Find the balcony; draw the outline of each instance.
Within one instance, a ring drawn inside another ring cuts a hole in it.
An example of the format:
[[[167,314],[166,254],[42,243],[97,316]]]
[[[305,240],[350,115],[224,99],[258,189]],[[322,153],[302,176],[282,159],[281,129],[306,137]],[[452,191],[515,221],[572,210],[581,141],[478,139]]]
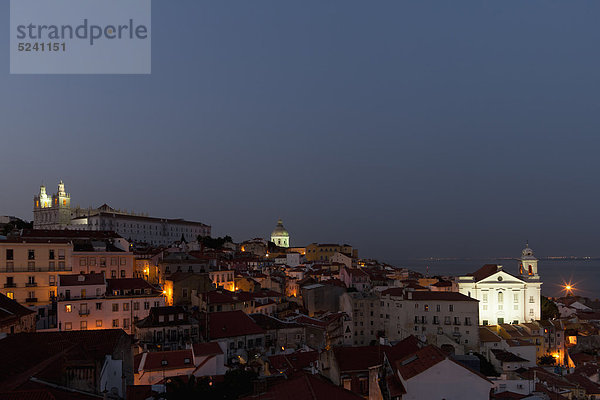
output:
[[[26,283],[25,286],[28,287],[37,287],[37,283],[35,282],[31,283]]]
[[[17,287],[15,283],[5,283],[4,286],[4,288],[15,288]]]
[[[38,299],[36,298],[28,298],[24,301],[26,301],[26,303],[33,303],[38,302]]]

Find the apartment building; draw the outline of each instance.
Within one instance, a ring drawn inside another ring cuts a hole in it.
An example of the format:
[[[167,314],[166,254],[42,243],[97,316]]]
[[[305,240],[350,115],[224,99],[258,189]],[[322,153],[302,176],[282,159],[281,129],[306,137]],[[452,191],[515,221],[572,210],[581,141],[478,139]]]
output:
[[[426,338],[427,342],[460,353],[470,350],[478,350],[479,346],[478,313],[478,301],[462,294],[454,292],[408,291],[402,288],[391,288],[381,292],[379,317],[386,336],[390,341],[401,340],[412,334]]]
[[[340,310],[350,316],[349,320],[344,322],[344,345],[369,345],[378,340],[378,334],[381,329],[379,318],[379,299],[377,295],[369,293],[355,292],[350,292],[340,295]]]
[[[41,317],[47,316],[51,303],[56,295],[58,273],[67,274],[72,272],[72,243],[64,239],[34,239],[18,237],[0,241],[0,292],[9,298],[29,307],[33,307]]]
[[[166,304],[162,292],[141,278],[111,279],[105,279],[104,273],[94,273],[94,274],[60,275],[59,280],[57,310],[58,329],[66,331],[74,330],[123,329],[128,333],[133,334],[134,323],[148,316],[152,307],[162,307]]]

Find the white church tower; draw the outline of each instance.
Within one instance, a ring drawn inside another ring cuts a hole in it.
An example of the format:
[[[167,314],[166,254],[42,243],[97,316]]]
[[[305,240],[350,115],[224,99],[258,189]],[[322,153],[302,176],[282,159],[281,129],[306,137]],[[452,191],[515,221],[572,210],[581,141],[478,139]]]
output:
[[[513,275],[503,269],[502,265],[490,264],[484,266],[474,273],[458,278],[459,292],[473,298],[479,300],[479,325],[491,325],[509,323],[523,323],[541,319],[541,287],[542,283],[538,271],[538,261],[534,256],[533,250],[527,244],[519,260],[519,267],[518,274]]]
[[[49,196],[46,191],[46,187],[42,185],[38,194],[34,198],[34,208],[33,212],[34,216],[34,229],[65,229],[70,223],[71,218],[70,199],[70,194],[65,192],[65,186],[62,180],[59,183],[57,193]]]

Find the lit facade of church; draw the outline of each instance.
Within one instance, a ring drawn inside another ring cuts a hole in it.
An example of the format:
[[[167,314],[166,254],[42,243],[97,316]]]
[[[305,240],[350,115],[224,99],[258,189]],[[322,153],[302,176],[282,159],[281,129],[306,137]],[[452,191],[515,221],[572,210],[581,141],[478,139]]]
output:
[[[105,204],[98,208],[71,208],[71,199],[70,194],[66,192],[64,183],[60,180],[57,193],[48,196],[46,187],[42,185],[38,194],[34,196],[34,220],[33,225],[34,229],[58,230],[62,229],[102,231],[113,231],[132,242],[153,245],[168,245],[183,238],[188,241],[194,241],[199,236],[211,236],[211,227],[206,224],[178,219],[157,218],[114,209]]]
[[[486,265],[472,274],[459,277],[458,282],[459,292],[473,298],[479,300],[479,325],[510,323],[522,323],[541,319],[541,287],[542,283],[538,271],[538,260],[534,257],[533,250],[527,245],[522,254],[519,265],[519,273],[515,275],[506,272],[501,265]]]
[[[290,247],[290,236],[288,231],[284,228],[283,224],[282,219],[279,219],[277,225],[271,234],[271,242],[272,242],[279,247],[286,248]]]

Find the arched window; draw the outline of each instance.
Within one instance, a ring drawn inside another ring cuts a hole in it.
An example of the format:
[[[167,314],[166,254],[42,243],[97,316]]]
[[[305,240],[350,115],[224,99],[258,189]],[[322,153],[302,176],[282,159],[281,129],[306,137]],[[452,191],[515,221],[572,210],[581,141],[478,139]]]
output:
[[[503,292],[498,292],[498,303],[501,304],[503,303]]]
[[[528,268],[528,273],[529,275],[533,275],[533,272],[532,265],[529,265]]]

